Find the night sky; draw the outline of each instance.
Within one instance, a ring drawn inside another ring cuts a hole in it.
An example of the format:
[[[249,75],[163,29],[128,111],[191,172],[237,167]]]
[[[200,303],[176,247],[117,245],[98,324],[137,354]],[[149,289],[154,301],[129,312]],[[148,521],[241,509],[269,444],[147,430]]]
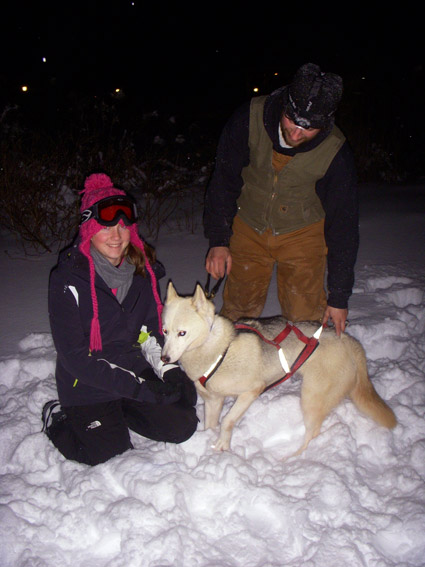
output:
[[[285,83],[300,64],[309,61],[317,62],[323,70],[336,72],[346,76],[359,75],[379,76],[390,84],[422,65],[424,49],[422,20],[413,13],[388,15],[388,7],[383,8],[383,18],[366,16],[363,9],[348,6],[343,13],[317,11],[311,14],[307,4],[299,3],[289,9],[277,8],[270,4],[266,15],[257,8],[229,11],[227,3],[198,3],[194,9],[191,3],[154,4],[138,0],[112,0],[100,2],[21,2],[5,3],[1,42],[2,65],[0,71],[3,88],[14,89],[25,83],[32,87],[97,92],[119,88],[150,101],[167,102],[184,100],[198,104],[218,102],[232,96],[235,100],[244,98],[256,84],[266,90]],[[279,72],[278,79],[272,79],[275,72]]]
[[[266,94],[289,82],[298,67],[307,62],[315,62],[324,70],[339,73],[344,79],[344,95],[337,116],[337,122],[357,150],[363,152],[363,137],[389,154],[397,153],[398,168],[417,177],[422,175],[425,138],[423,103],[425,99],[423,57],[425,52],[422,16],[410,8],[403,14],[399,5],[392,13],[388,6],[375,8],[376,15],[366,4],[345,5],[331,11],[301,3],[278,8],[275,3],[253,7],[227,2],[178,3],[153,3],[140,0],[67,1],[27,2],[16,0],[2,5],[3,23],[0,38],[0,110],[15,102],[37,128],[45,126],[61,130],[59,116],[66,116],[71,108],[78,114],[81,101],[106,101],[126,113],[122,128],[154,110],[162,116],[176,115],[187,124],[196,123],[200,133],[206,133],[216,141],[225,122],[236,107],[253,96],[255,86],[258,94]],[[124,94],[118,103],[115,88]],[[22,94],[21,85],[28,85],[28,92]],[[136,128],[141,136],[147,131]]]

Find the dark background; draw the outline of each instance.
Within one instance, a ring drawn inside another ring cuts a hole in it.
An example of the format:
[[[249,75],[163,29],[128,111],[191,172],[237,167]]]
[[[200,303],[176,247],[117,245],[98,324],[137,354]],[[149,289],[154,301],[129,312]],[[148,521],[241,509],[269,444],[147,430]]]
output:
[[[398,5],[396,12],[381,4],[376,9],[370,4],[343,4],[329,11],[303,3],[282,7],[280,2],[254,5],[227,3],[154,3],[137,0],[111,0],[107,2],[16,2],[3,4],[1,44],[0,93],[1,108],[14,102],[27,111],[27,116],[42,125],[60,124],[59,115],[87,96],[119,101],[127,117],[154,110],[180,113],[192,120],[199,119],[215,139],[232,109],[253,95],[253,88],[258,86],[260,94],[267,93],[288,82],[300,64],[311,61],[320,65],[322,70],[335,72],[343,76],[345,89],[340,113],[348,134],[356,135],[355,129],[359,123],[380,141],[394,137],[407,155],[415,154],[415,164],[410,166],[414,176],[423,175],[418,169],[424,147],[424,124],[423,21],[412,7]],[[26,94],[20,90],[25,83],[29,89]]]

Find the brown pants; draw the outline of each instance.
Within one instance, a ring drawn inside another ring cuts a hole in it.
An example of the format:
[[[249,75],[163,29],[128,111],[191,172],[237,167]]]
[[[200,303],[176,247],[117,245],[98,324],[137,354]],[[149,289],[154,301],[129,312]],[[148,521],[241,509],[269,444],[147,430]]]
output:
[[[327,249],[324,237],[324,220],[302,229],[287,234],[274,236],[269,229],[260,235],[236,216],[233,225],[233,233],[230,243],[230,250],[232,257],[232,267],[223,292],[223,307],[220,313],[234,320],[243,317],[259,317],[263,309],[274,267],[277,263],[277,277],[278,297],[283,316],[292,322],[304,320],[320,321],[327,305],[324,283]]]

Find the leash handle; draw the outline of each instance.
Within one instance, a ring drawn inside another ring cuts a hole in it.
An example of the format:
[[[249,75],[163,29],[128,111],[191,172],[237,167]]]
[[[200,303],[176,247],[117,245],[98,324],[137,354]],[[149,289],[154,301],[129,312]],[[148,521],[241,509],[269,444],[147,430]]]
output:
[[[215,296],[218,291],[220,286],[223,281],[225,276],[224,276],[218,280],[210,292],[209,289],[211,276],[208,272],[207,280],[204,291],[205,295],[207,299],[214,299]]]

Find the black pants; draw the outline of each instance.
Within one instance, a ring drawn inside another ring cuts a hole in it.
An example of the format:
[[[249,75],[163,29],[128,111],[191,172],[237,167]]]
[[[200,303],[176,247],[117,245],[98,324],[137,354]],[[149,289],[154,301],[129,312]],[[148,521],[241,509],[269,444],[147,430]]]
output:
[[[95,465],[106,461],[112,457],[133,448],[130,438],[129,429],[147,438],[163,442],[180,443],[191,437],[197,428],[198,421],[195,408],[185,402],[179,402],[168,405],[158,405],[143,403],[129,399],[122,399],[109,402],[84,406],[78,406],[63,408],[67,416],[45,432],[59,451],[68,459],[91,465]]]

